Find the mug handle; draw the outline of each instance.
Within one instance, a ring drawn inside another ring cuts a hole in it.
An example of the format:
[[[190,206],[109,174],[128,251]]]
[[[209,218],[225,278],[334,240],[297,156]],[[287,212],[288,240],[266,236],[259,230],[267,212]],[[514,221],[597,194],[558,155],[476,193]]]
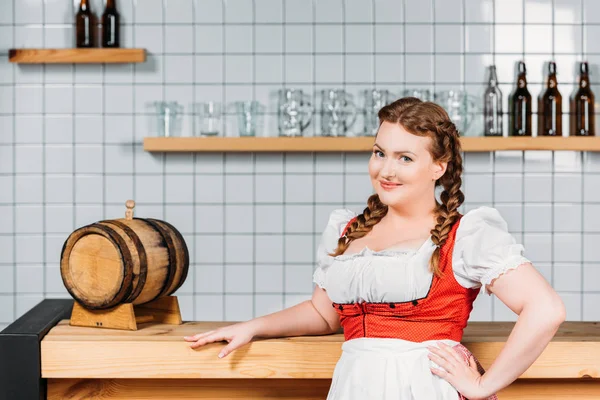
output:
[[[355,123],[357,115],[357,108],[354,102],[350,99],[348,99],[347,102],[346,108],[349,112],[350,114],[346,120],[346,127],[349,128]]]
[[[310,102],[310,98],[307,94],[305,97],[304,95],[304,100],[303,109],[307,111],[305,115],[305,116],[301,122],[301,131],[305,130],[307,126],[311,123],[314,111],[314,108],[311,101]]]

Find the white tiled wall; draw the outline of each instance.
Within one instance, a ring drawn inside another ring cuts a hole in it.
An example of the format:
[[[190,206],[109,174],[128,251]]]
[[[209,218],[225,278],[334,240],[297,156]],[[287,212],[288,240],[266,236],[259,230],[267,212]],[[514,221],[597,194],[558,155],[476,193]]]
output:
[[[7,52],[10,47],[73,47],[73,3],[68,0],[4,0],[0,4],[0,329],[45,297],[66,297],[58,268],[61,245],[74,229],[102,218],[122,218],[126,199],[136,199],[136,216],[167,219],[183,233],[192,256],[190,275],[178,294],[185,320],[242,320],[281,309],[309,298],[316,243],[330,211],[341,206],[361,211],[371,190],[366,174],[367,154],[218,154],[162,155],[143,152],[141,138],[155,135],[153,100],[177,100],[185,106],[182,135],[195,135],[192,103],[208,100],[230,102],[255,98],[268,107],[261,136],[276,135],[275,92],[286,85],[304,89],[318,106],[318,90],[329,87],[343,87],[354,94],[377,85],[400,94],[404,88],[465,89],[478,99],[484,88],[486,66],[495,62],[506,103],[513,86],[515,61],[525,58],[533,97],[542,89],[544,61],[557,60],[564,111],[575,82],[575,62],[585,57],[590,63],[593,83],[598,80],[600,57],[600,2],[593,0],[350,0],[117,0],[122,17],[122,46],[147,48],[148,62],[134,65],[9,65]],[[498,208],[538,269],[561,294],[567,306],[569,320],[599,320],[600,280],[600,158],[594,153],[555,152],[466,153],[464,187],[467,201],[462,211],[485,204]],[[515,316],[499,300],[483,295],[476,302],[472,320],[515,320]],[[237,135],[234,117],[227,117],[226,135]],[[307,136],[320,133],[318,115],[306,131]],[[466,134],[478,134],[482,126],[478,118]],[[101,0],[92,0],[94,12],[101,11]],[[360,116],[351,134],[361,131]]]

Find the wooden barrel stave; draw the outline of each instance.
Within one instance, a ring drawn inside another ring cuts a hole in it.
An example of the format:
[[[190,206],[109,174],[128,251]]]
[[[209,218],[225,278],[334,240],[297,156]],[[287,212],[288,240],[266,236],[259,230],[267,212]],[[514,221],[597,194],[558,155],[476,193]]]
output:
[[[147,260],[146,251],[144,245],[135,231],[127,225],[118,220],[104,220],[97,223],[106,226],[110,226],[120,234],[127,243],[133,255],[132,259],[133,263],[132,274],[133,289],[130,294],[121,302],[130,302],[138,297],[145,285],[147,277]]]
[[[72,233],[63,246],[61,253],[61,275],[66,288],[71,295],[89,308],[94,309],[109,308],[124,301],[132,291],[133,269],[133,257],[125,240],[111,227],[94,224],[80,228]],[[112,246],[119,259],[105,256]],[[104,296],[98,291],[105,288]],[[80,242],[84,243],[84,247],[76,246]],[[101,260],[103,268],[97,266]]]
[[[152,221],[160,225],[164,226],[164,228],[172,237],[172,241],[174,242],[174,246],[176,258],[176,265],[179,267],[175,269],[175,274],[172,283],[164,295],[170,295],[180,288],[186,280],[189,269],[189,252],[182,234],[172,225],[165,221],[150,218],[146,220]]]

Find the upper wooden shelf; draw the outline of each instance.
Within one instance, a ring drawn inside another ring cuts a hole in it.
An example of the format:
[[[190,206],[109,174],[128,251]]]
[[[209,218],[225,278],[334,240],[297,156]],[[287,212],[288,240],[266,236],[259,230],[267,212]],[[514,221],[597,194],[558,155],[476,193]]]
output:
[[[146,61],[146,53],[145,49],[133,48],[67,48],[63,49],[10,49],[9,54],[9,61],[13,63],[40,64],[51,63],[55,64],[60,63],[140,63]]]
[[[146,137],[144,141],[144,150],[151,152],[366,152],[371,150],[374,142],[374,137]],[[600,137],[464,137],[460,139],[464,152],[479,152],[511,150],[596,151],[600,151]]]

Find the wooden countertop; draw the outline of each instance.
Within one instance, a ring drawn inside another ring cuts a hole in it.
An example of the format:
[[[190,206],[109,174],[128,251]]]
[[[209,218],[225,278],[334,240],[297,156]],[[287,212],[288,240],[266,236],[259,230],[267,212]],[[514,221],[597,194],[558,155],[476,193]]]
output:
[[[174,379],[221,378],[237,379],[256,378],[330,379],[335,365],[341,354],[341,345],[344,340],[342,333],[324,336],[309,336],[269,339],[256,339],[221,360],[217,356],[219,351],[227,342],[209,344],[198,349],[191,349],[183,337],[232,324],[234,322],[186,322],[182,325],[170,325],[150,323],[141,324],[138,331],[125,331],[100,328],[72,327],[67,320],[62,320],[51,329],[41,342],[42,378],[170,378]],[[534,364],[520,378],[579,378],[583,377],[600,378],[600,322],[565,322],[553,340]],[[471,322],[465,330],[462,343],[472,351],[487,370],[504,345],[513,327],[514,322]]]

